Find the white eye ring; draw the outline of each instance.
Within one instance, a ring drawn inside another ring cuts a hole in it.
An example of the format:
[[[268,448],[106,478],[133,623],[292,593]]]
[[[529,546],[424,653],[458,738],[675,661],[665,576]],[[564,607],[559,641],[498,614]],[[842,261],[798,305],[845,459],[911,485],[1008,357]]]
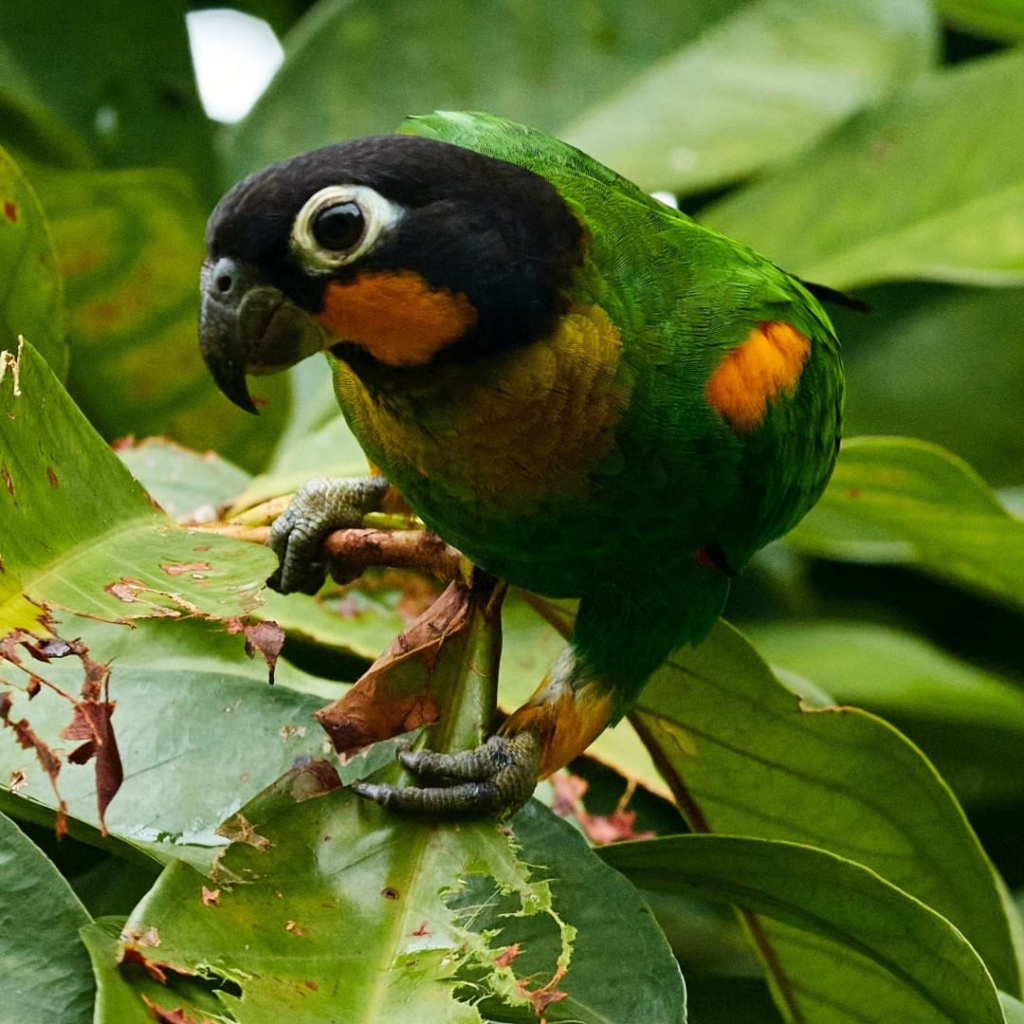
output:
[[[293,252],[307,271],[314,273],[326,273],[355,261],[372,248],[384,232],[392,228],[404,214],[404,209],[367,186],[354,185],[334,185],[323,188],[307,200],[296,217],[292,227],[290,244]],[[326,249],[317,242],[313,230],[315,219],[324,209],[343,203],[354,203],[362,213],[365,225],[362,236],[354,247],[343,251]]]

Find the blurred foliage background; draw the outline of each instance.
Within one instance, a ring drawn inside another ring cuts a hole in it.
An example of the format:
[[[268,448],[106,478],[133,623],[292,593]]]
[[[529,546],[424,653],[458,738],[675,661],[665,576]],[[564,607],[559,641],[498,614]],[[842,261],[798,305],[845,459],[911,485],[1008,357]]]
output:
[[[315,472],[359,470],[360,452],[340,425],[322,365],[257,382],[266,404],[258,421],[229,406],[208,378],[195,343],[204,217],[227,186],[268,162],[341,139],[392,130],[404,116],[437,108],[489,110],[554,132],[715,228],[756,247],[795,274],[858,294],[872,312],[833,309],[848,368],[847,435],[905,435],[935,443],[969,463],[998,496],[956,461],[910,466],[920,451],[858,468],[856,447],[823,506],[786,542],[771,546],[735,589],[727,615],[804,698],[808,680],[835,699],[881,714],[921,747],[945,777],[1010,889],[1024,893],[1024,444],[1024,3],[1013,0],[572,0],[557,5],[534,0],[253,0],[217,14],[177,0],[52,2],[4,0],[0,28],[0,193],[5,202],[0,229],[0,348],[22,333],[34,344],[106,441],[161,435],[208,458],[164,444],[123,447],[122,458],[172,515],[233,499],[237,509],[291,489]],[[352,678],[406,622],[410,589],[379,583],[374,589],[328,594],[302,607],[271,596],[265,611],[289,630],[284,676],[300,690],[330,692],[323,680]],[[679,897],[658,914],[689,979],[693,1021],[778,1021],[759,970],[730,919]],[[264,20],[283,45],[283,62],[252,108],[231,125],[211,121],[199,100],[185,14],[194,32],[246,45],[241,14]],[[589,809],[610,813],[627,779],[639,780],[637,828],[681,829],[667,791],[634,740],[609,739],[601,760],[575,766],[590,781]],[[101,885],[102,864],[69,841],[57,848],[42,828],[34,833],[94,912],[126,913],[152,880],[152,868],[138,866]],[[519,608],[506,623],[509,690],[529,689],[556,648],[553,635]],[[839,498],[911,467],[915,492],[890,495],[880,519],[849,523]],[[249,706],[253,730],[263,713],[279,728],[285,711]],[[222,793],[206,816],[227,815],[232,801]],[[268,763],[261,786],[285,768]]]

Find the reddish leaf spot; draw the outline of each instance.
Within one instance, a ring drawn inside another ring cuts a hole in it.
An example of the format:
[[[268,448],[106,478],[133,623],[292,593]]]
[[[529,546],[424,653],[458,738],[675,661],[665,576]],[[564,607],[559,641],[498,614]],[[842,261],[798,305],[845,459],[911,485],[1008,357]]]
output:
[[[495,958],[495,965],[500,968],[508,967],[514,961],[521,951],[521,945],[517,942],[506,947],[504,951]]]
[[[846,490],[845,495],[847,498],[854,499],[861,497],[862,493],[862,489],[858,488],[850,488]]]
[[[423,920],[417,928],[410,933],[412,937],[427,937],[433,935],[427,920]]]
[[[159,947],[162,942],[158,930],[155,926],[149,926],[143,929],[135,928],[126,928],[121,932],[120,937],[123,941],[133,943],[138,946],[149,947]]]
[[[173,563],[161,564],[160,567],[167,573],[172,576],[178,576],[186,573],[205,572],[211,569],[210,563],[205,562],[195,562],[191,563]]]
[[[380,895],[389,900],[396,900],[400,898],[399,892],[395,889],[391,887],[385,887],[380,891]]]
[[[56,488],[58,485],[58,479],[56,474],[52,467],[47,467],[46,473],[49,484],[52,488]]]
[[[142,999],[153,1017],[160,1024],[214,1024],[211,1020],[204,1016],[201,1021],[186,1014],[183,1005],[170,1010],[166,1009],[142,994]]]
[[[252,658],[258,652],[263,658],[268,668],[268,682],[272,685],[274,680],[276,664],[285,641],[285,632],[277,623],[269,620],[260,622],[254,625],[245,623],[238,618],[227,622],[227,631],[232,634],[243,632],[245,636],[245,650],[248,657]]]
[[[212,906],[219,905],[220,899],[220,889],[208,889],[204,884],[201,888],[201,897],[202,903],[206,906]]]
[[[0,477],[3,481],[6,489],[12,498],[14,497],[15,491],[13,481],[6,464],[0,464]]]
[[[31,672],[29,681],[25,689],[26,694],[30,700],[37,695],[41,688],[43,680],[38,676]]]
[[[105,592],[125,603],[137,603],[139,591],[146,589],[145,584],[138,580],[126,577],[107,585],[103,588]]]
[[[285,924],[285,930],[299,937],[304,937],[306,933],[304,929],[294,921],[290,920]]]
[[[17,794],[23,788],[27,781],[27,774],[22,768],[12,771],[9,784],[9,789],[12,794]]]
[[[7,219],[13,223],[17,223],[18,219],[18,210],[17,205],[12,201],[8,200],[4,202],[3,207],[4,214]]]
[[[316,982],[311,980],[305,980],[304,983],[305,987],[313,991],[318,991],[318,986]]]

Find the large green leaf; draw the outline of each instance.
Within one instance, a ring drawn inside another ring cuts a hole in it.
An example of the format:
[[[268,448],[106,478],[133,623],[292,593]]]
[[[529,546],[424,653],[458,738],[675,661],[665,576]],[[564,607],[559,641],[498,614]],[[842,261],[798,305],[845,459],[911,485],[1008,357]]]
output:
[[[998,130],[993,126],[1013,124],[1024,103],[1024,50],[971,61],[934,75],[883,106],[860,115],[822,145],[769,177],[706,211],[706,223],[760,250],[787,268],[813,280],[848,288],[887,280],[921,278],[980,284],[1016,284],[1024,281],[1024,140],[1019,132]]]
[[[213,974],[230,982],[218,996],[237,1021],[318,1021],[341,1014],[350,1020],[399,1020],[414,1004],[418,1021],[482,1021],[475,1004],[486,997],[488,1018],[518,1020],[549,994],[548,1020],[618,1021],[636,1019],[677,1022],[683,1018],[684,992],[669,948],[636,892],[601,869],[577,832],[531,807],[514,819],[513,833],[494,820],[443,823],[390,813],[341,789],[332,766],[320,762],[292,771],[249,804],[220,831],[231,840],[207,879],[184,864],[172,865],[128,921],[127,936],[159,936],[159,947],[141,951],[180,975]],[[499,637],[490,604],[491,584],[450,588],[450,599],[467,614],[439,647],[431,641],[428,686],[441,715],[430,741],[437,749],[462,749],[478,741],[490,712]],[[603,935],[623,921],[630,923],[615,952],[616,965],[628,964],[635,984],[625,987],[609,978]],[[378,671],[412,678],[427,668],[415,646]],[[395,782],[401,774],[392,760],[385,776]],[[203,900],[203,886],[218,893]],[[586,927],[590,941],[577,938]]]
[[[68,356],[65,336],[62,285],[53,244],[39,201],[28,182],[10,156],[0,149],[0,278],[4,283],[0,292],[0,349],[15,350],[19,334],[28,338],[48,360],[55,373],[63,379],[66,373]]]
[[[148,497],[75,406],[43,360],[28,343],[16,354],[9,354],[0,388],[0,411],[5,443],[0,462],[0,511],[4,529],[0,542],[0,638],[18,629],[47,635],[46,613],[58,608],[118,621],[156,615],[206,614],[221,617],[235,617],[253,608],[258,589],[275,562],[269,550],[219,537],[178,528],[152,506]]]
[[[168,514],[179,520],[205,510],[207,516],[239,493],[249,481],[249,475],[210,450],[201,454],[163,438],[152,437],[137,443],[122,443],[117,446],[117,453],[133,475]]]
[[[285,38],[286,62],[250,114],[228,137],[228,173],[233,180],[275,159],[348,138],[394,130],[405,116],[438,108],[488,110],[550,130],[558,129],[573,115],[627,81],[654,59],[664,56],[740,6],[740,0],[707,0],[681,5],[670,0],[633,4],[617,0],[599,7],[586,0],[551,5],[540,0],[523,0],[511,5],[501,0],[451,0],[430,4],[410,4],[395,0],[321,0]]]
[[[51,861],[7,816],[0,814],[0,876],[4,880],[0,890],[0,959],[4,966],[4,991],[3,1018],[19,1024],[89,1024],[91,1020],[95,987],[86,951],[79,938],[78,929],[91,921],[89,915]]]
[[[846,315],[836,321],[843,344],[848,386],[844,429],[848,436],[870,433],[909,436],[937,443],[964,459],[996,487],[1024,483],[1024,437],[1020,428],[1021,393],[1024,386],[1024,346],[1019,344],[1016,325],[1024,319],[1024,289],[977,289],[929,285],[893,285],[872,290],[863,297],[872,305],[872,316]]]
[[[758,650],[776,669],[811,680],[825,689],[840,704],[854,704],[884,716],[922,746],[963,802],[1007,801],[1024,797],[1024,702],[1019,686],[945,653],[919,637],[880,624],[835,620],[753,625],[747,631]]]
[[[637,1019],[675,1024],[684,1019],[682,982],[666,943],[634,889],[600,863],[577,833],[535,804],[513,820],[514,840],[493,821],[441,825],[390,815],[343,790],[310,799],[320,777],[302,769],[244,808],[233,826],[234,842],[219,860],[212,880],[183,864],[172,865],[132,915],[127,928],[137,935],[155,929],[161,944],[147,954],[181,974],[211,973],[237,985],[242,998],[220,991],[223,1010],[242,1024],[287,1020],[296,1022],[408,1020],[413,1005],[417,1023],[480,1022],[480,1010],[458,998],[459,991],[474,1002],[485,996],[487,1020],[536,1020],[521,989],[538,989],[553,978],[552,992],[566,995],[546,1009],[548,1021],[618,1022]],[[216,906],[203,905],[202,886],[220,891]],[[618,935],[612,960],[603,937],[613,931]],[[495,966],[496,959],[511,949],[509,967]],[[162,1001],[169,1008],[180,1004],[172,991]],[[569,972],[557,978],[560,958],[566,960]],[[510,1011],[506,998],[521,1007]]]
[[[930,4],[922,0],[894,4],[887,0],[760,0],[742,7],[672,56],[663,58],[594,108],[587,110],[559,134],[567,140],[645,187],[691,192],[733,180],[804,151],[839,121],[920,76],[934,62],[937,30]]]
[[[109,440],[126,435],[168,434],[181,443],[203,450],[215,443],[222,455],[254,470],[262,467],[287,414],[289,388],[285,378],[263,378],[257,391],[269,401],[258,419],[233,406],[217,389],[202,361],[197,340],[199,301],[198,275],[203,256],[204,214],[193,189],[183,177],[170,171],[135,170],[115,172],[38,172],[35,181],[54,235],[61,269],[66,278],[72,357],[70,388],[94,424]]]
[[[978,953],[946,919],[862,865],[813,847],[785,842],[727,836],[695,835],[616,845],[602,850],[602,856],[646,892],[689,892],[726,901],[767,916],[844,947],[847,958],[867,977],[875,966],[891,976],[917,1006],[899,1017],[890,1011],[874,1019],[960,1024],[1005,1024],[996,989]]]
[[[819,504],[787,538],[797,549],[817,556],[851,561],[906,564],[1017,606],[1024,605],[1024,522],[1011,516],[981,479],[960,460],[932,445],[899,438],[858,438],[844,443],[831,483]]]
[[[139,623],[134,629],[67,616],[60,632],[83,638],[95,660],[111,663],[110,694],[117,706],[112,718],[124,768],[124,782],[105,813],[108,832],[161,861],[182,858],[205,866],[224,842],[215,833],[219,824],[297,761],[325,754],[326,738],[312,716],[338,688],[326,687],[281,661],[277,668],[277,685],[268,687],[266,665],[243,657],[241,640],[208,623],[161,620]],[[5,782],[23,771],[26,779],[16,795],[0,787],[0,806],[10,814],[44,822],[53,818],[56,797],[44,772],[36,766],[34,753],[21,749],[7,730],[0,734],[0,776]],[[32,701],[15,692],[13,717],[24,716],[41,739],[57,751],[69,746],[60,733],[72,718],[68,703],[46,686]],[[72,821],[97,827],[95,779],[91,767],[65,763],[57,781]],[[81,667],[70,658],[35,667],[41,677],[73,693],[81,681]],[[95,832],[77,830],[87,840],[96,841]]]
[[[72,4],[39,4],[29,0],[5,0],[2,34],[37,94],[48,106],[89,140],[98,157],[112,166],[160,164],[184,171],[198,181],[210,183],[212,127],[199,104],[184,21],[186,4],[179,0],[153,4],[124,5],[116,0],[81,0]]]
[[[1020,984],[1010,928],[997,881],[980,846],[950,792],[920,752],[883,721],[857,709],[801,701],[780,685],[756,653],[730,628],[720,623],[697,649],[676,652],[647,685],[632,718],[666,776],[681,808],[695,831],[727,833],[809,844],[863,864],[947,918],[969,939],[1002,989],[1017,994]],[[874,969],[867,970],[825,940],[803,934],[788,925],[758,920],[752,933],[781,1000],[780,1007],[793,1019],[822,1024],[846,1024],[871,1019],[932,1024],[934,1016],[922,1015],[918,998]]]

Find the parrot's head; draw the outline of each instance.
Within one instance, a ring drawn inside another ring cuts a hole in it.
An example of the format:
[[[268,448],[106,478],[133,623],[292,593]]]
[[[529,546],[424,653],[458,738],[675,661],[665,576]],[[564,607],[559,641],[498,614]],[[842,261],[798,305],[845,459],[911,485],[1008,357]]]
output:
[[[471,359],[488,352],[524,344],[548,333],[568,304],[574,269],[581,262],[583,228],[552,184],[532,171],[445,142],[412,136],[395,135],[367,138],[314,151],[272,166],[243,180],[223,197],[209,219],[201,284],[200,346],[207,364],[222,391],[239,406],[254,412],[245,375],[278,372],[316,352],[328,349],[359,372],[360,367],[422,368],[446,359]]]

